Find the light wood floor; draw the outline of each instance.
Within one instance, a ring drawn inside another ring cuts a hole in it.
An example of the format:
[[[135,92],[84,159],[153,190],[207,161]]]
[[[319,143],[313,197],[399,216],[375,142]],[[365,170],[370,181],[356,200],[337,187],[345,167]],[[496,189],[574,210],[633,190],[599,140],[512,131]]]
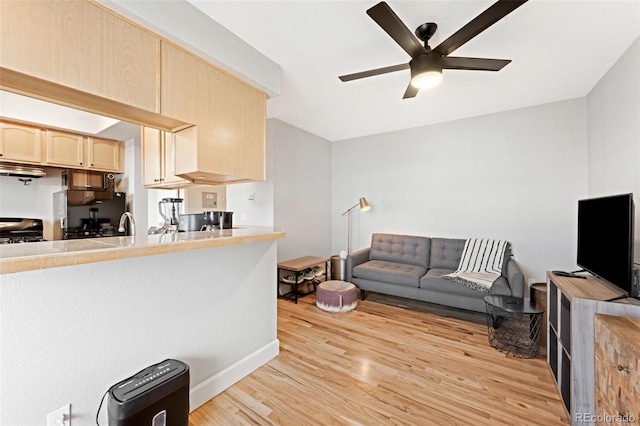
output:
[[[189,426],[216,425],[455,425],[567,425],[567,419],[544,358],[528,359],[509,358],[489,346],[484,315],[370,293],[356,310],[348,313],[329,313],[316,308],[314,294],[303,298],[297,303],[278,299],[278,337],[280,341],[280,355],[190,414]]]

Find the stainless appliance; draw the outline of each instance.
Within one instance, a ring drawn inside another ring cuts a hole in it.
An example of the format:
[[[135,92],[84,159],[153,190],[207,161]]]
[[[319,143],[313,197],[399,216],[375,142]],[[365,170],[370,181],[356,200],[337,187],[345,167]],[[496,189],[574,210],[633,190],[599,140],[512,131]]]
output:
[[[115,174],[108,172],[101,172],[69,169],[63,171],[61,175],[63,188],[69,190],[81,190],[104,191],[114,192],[115,188]]]
[[[211,211],[207,212],[204,212],[205,222],[207,226],[213,229],[229,229],[233,227],[233,222],[232,218],[233,216],[233,212],[223,211]]]
[[[164,220],[164,224],[159,228],[152,231],[153,234],[160,234],[178,232],[179,224],[179,219],[180,209],[183,199],[179,198],[163,198],[158,204],[159,213]]]
[[[179,214],[179,231],[191,232],[194,231],[201,231],[206,225],[205,217],[203,213],[198,214]]]
[[[0,162],[0,176],[11,176],[20,177],[37,178],[41,177],[46,176],[46,171],[41,168],[28,165],[16,164],[12,164],[4,163]]]
[[[112,386],[109,390],[109,398],[107,408],[109,426],[187,426],[189,411],[189,368],[187,364],[175,359],[168,359],[160,363],[148,367],[136,374]]]
[[[125,210],[126,196],[125,192],[97,191],[73,190],[65,190],[54,193],[54,213],[55,217],[54,234],[54,239],[71,239],[105,237],[126,235],[126,232],[118,232],[119,221]]]
[[[0,244],[8,244],[45,241],[43,237],[43,222],[41,219],[15,218],[2,217],[0,220]]]

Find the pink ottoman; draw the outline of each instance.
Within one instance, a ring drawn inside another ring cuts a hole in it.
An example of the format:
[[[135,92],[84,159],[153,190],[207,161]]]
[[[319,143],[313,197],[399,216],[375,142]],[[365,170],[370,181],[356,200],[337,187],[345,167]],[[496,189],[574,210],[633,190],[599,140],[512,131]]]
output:
[[[348,282],[335,280],[330,280],[319,284],[316,291],[316,304],[320,309],[331,312],[347,312],[353,310],[357,307],[358,299],[358,292],[356,286]]]

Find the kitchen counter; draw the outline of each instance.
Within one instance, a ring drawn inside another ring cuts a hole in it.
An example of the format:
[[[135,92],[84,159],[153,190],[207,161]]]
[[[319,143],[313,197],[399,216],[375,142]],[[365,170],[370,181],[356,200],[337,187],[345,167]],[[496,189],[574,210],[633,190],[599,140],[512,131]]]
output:
[[[12,244],[0,245],[0,274],[6,274],[75,265],[169,253],[281,239],[285,237],[285,232],[279,228],[247,226],[221,230],[194,232],[182,232],[175,234],[147,235],[139,235],[132,237],[114,237],[51,241],[34,243]]]
[[[190,370],[189,407],[194,410],[236,382],[278,355],[277,322],[277,240],[286,236],[282,230],[271,227],[240,227],[233,229],[160,235],[146,235],[1,245],[0,250],[0,350],[2,387],[12,391],[0,394],[0,425],[41,424],[47,413],[61,403],[50,395],[64,395],[65,403],[72,403],[74,424],[88,424],[96,415],[97,404],[111,385],[152,364],[171,358],[188,363]],[[108,424],[105,408],[99,424]],[[33,401],[46,401],[34,408]]]

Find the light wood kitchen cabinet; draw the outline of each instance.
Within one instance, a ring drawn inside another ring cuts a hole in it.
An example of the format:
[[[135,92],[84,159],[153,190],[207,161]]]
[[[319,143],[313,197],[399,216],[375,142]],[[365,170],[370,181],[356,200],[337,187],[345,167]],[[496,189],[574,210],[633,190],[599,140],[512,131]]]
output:
[[[41,164],[42,160],[42,133],[39,128],[7,122],[0,122],[0,161],[16,163]]]
[[[46,158],[44,163],[50,166],[122,173],[124,169],[124,143],[120,141],[89,137],[78,134],[47,129],[45,133]]]
[[[161,84],[161,113],[189,123],[195,123],[195,127],[182,132],[176,137],[175,174],[190,179],[197,183],[210,183],[217,184],[265,179],[265,151],[266,97],[264,93],[193,55],[169,43],[162,42]]]
[[[173,133],[162,131],[154,128],[142,127],[142,166],[143,186],[150,188],[179,188],[191,185],[192,181],[175,175],[175,160],[174,162],[175,137]]]
[[[87,167],[94,170],[120,172],[124,172],[124,144],[120,141],[89,137],[87,139]]]
[[[0,63],[4,69],[81,91],[75,95],[81,97],[83,93],[94,95],[152,112],[158,112],[157,74],[159,63],[160,37],[124,19],[94,2],[86,1],[0,1]],[[44,86],[39,89],[45,93],[48,86]]]
[[[84,136],[76,134],[52,130],[47,129],[45,133],[46,135],[46,155],[45,164],[52,166],[63,166],[77,168],[86,168],[84,157]]]
[[[175,170],[161,165],[163,174],[157,176],[166,188],[170,179],[176,185],[194,181],[200,184],[221,184],[265,179],[266,94],[234,76],[93,1],[0,1],[0,87],[6,90],[163,130],[172,135],[162,146],[173,155],[175,142],[175,160],[159,164],[175,165]],[[107,145],[93,146],[86,137],[83,142],[70,136],[46,132],[45,141],[46,152],[42,152],[42,163],[55,167],[92,168],[118,172],[122,170],[114,150]],[[95,152],[105,151],[98,162]]]

